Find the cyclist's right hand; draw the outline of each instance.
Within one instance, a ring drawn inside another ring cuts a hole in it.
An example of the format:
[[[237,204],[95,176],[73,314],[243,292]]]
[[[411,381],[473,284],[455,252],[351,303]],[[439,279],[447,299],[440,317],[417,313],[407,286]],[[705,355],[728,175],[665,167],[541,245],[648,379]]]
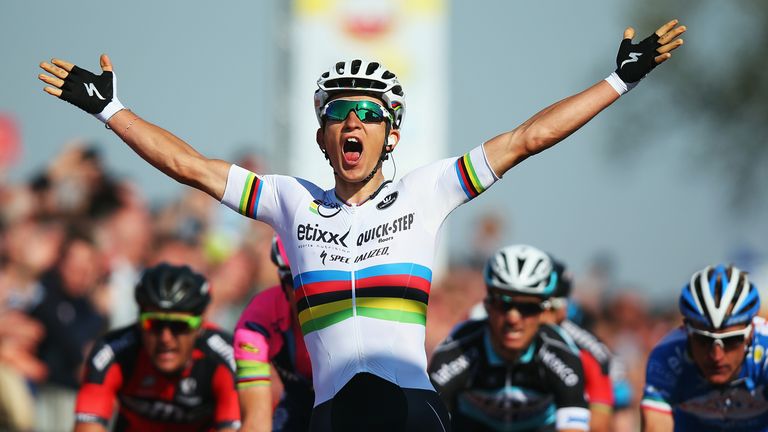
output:
[[[40,74],[39,79],[49,85],[43,89],[50,94],[64,100],[93,115],[100,120],[105,123],[116,113],[124,108],[117,97],[117,91],[116,76],[112,70],[112,64],[107,54],[101,54],[100,61],[102,75],[96,75],[91,72],[66,61],[52,58],[51,63],[45,62],[40,63],[41,68],[52,75]]]

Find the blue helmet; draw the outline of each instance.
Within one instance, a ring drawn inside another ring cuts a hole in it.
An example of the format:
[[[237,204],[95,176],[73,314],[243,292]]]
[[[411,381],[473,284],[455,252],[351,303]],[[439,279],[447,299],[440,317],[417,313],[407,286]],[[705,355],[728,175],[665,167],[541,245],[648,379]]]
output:
[[[739,324],[749,323],[758,312],[760,307],[760,300],[757,288],[749,281],[746,273],[733,266],[719,265],[715,267],[708,266],[692,275],[690,283],[684,286],[680,297],[679,306],[681,312],[685,319],[711,329],[719,329]]]

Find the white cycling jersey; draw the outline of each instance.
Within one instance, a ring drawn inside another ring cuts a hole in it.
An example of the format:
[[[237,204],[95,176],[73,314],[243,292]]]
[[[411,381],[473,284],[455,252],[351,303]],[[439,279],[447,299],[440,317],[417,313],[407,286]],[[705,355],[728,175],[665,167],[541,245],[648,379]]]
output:
[[[309,181],[289,176],[257,175],[235,165],[231,167],[222,203],[244,215],[270,224],[281,237],[291,263],[300,325],[311,360],[316,399],[315,406],[330,399],[357,373],[369,372],[404,388],[433,389],[426,372],[425,333],[426,312],[438,232],[448,214],[457,207],[480,194],[498,179],[488,164],[483,148],[479,146],[461,157],[441,160],[413,171],[397,182],[385,184],[374,198],[360,205],[348,205],[337,197],[333,189],[325,191]]]

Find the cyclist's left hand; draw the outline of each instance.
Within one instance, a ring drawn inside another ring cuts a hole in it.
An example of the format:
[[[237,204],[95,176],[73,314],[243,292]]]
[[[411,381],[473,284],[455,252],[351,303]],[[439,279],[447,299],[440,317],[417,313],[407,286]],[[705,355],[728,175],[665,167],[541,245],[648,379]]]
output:
[[[633,84],[638,82],[654,68],[668,59],[672,56],[671,51],[682,45],[684,41],[678,37],[688,29],[684,25],[678,25],[679,21],[675,19],[670,21],[663,25],[652,34],[637,44],[631,43],[636,33],[632,26],[624,30],[624,38],[620,46],[616,61],[617,65],[616,73],[626,84]]]

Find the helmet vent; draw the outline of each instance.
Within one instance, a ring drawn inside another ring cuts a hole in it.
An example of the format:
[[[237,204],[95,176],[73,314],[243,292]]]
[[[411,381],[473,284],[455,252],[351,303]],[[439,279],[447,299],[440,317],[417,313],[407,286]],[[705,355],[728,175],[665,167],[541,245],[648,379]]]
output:
[[[330,72],[325,71],[327,72],[325,72],[320,76],[323,78],[328,78],[330,74],[328,73]]]
[[[345,62],[337,62],[335,68],[337,73],[340,74],[344,74],[345,68]]]
[[[353,60],[351,64],[351,69],[350,73],[354,75],[358,74],[362,61],[358,59],[354,60]]]
[[[404,96],[404,94],[401,86],[399,85],[395,86],[394,86],[391,91],[395,94],[399,96]]]
[[[378,68],[379,70],[380,64],[377,62],[373,62],[369,63],[366,69],[366,75],[370,75],[374,73]],[[394,75],[390,73],[390,76],[386,76],[387,71],[383,77],[384,79],[388,79],[392,77],[394,77]]]

